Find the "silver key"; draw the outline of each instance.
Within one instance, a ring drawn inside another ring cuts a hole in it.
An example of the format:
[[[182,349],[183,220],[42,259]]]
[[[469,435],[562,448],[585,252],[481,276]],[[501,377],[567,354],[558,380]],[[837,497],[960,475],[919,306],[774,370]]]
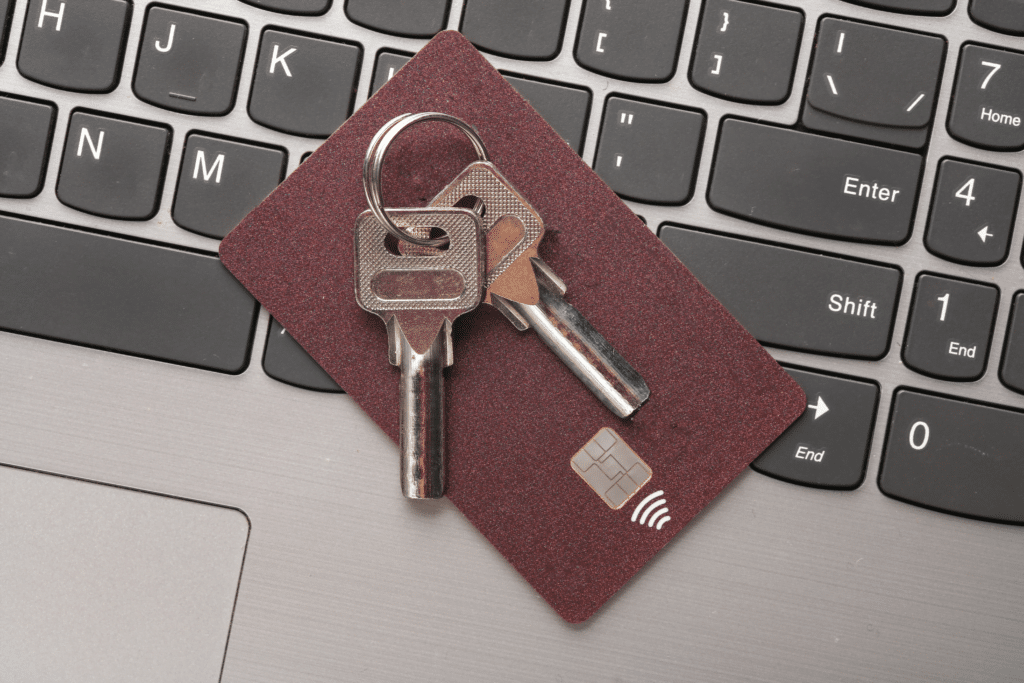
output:
[[[471,164],[431,201],[431,207],[454,206],[471,196],[483,201],[482,227],[486,243],[485,302],[499,309],[518,330],[534,329],[545,343],[596,396],[604,405],[621,418],[629,418],[649,399],[650,391],[642,377],[575,308],[565,301],[566,285],[539,257],[537,250],[544,233],[543,222],[537,213],[490,162],[477,161]]]
[[[401,367],[399,430],[400,435],[402,493],[409,498],[440,498],[445,491],[443,368],[452,365],[454,359],[451,334],[453,320],[479,305],[482,295],[483,244],[480,218],[470,210],[453,208],[426,208],[422,209],[389,209],[386,214],[400,227],[412,231],[429,232],[430,226],[442,229],[449,238],[449,248],[416,255],[395,254],[387,245],[388,232],[369,210],[357,218],[355,237],[355,281],[356,301],[362,308],[379,316],[387,325],[390,363]]]

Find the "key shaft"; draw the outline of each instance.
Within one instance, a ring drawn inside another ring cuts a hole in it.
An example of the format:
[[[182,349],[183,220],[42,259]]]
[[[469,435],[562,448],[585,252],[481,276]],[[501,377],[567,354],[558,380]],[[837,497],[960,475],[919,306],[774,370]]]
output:
[[[566,284],[538,257],[537,248],[544,234],[543,222],[538,214],[490,162],[474,162],[435,197],[430,206],[454,206],[472,196],[483,202],[485,211],[482,221],[487,246],[486,293],[484,301],[498,309],[520,332],[533,327],[543,341],[603,404],[620,418],[629,418],[650,398],[650,390],[641,376],[586,319],[579,311],[565,301]]]
[[[540,297],[536,305],[502,299],[503,304],[514,310],[538,335],[541,339],[604,405],[620,418],[629,418],[650,398],[650,390],[641,376],[590,323],[581,313],[563,298],[564,287],[541,259],[535,258],[530,261],[537,272]]]
[[[400,367],[399,412],[399,436],[402,491],[407,498],[438,498],[444,495],[446,480],[443,381],[443,368],[452,365],[454,358],[451,334],[452,322],[460,315],[476,307],[482,297],[482,240],[479,217],[469,210],[447,208],[391,209],[387,213],[400,227],[428,234],[432,227],[442,228],[450,240],[446,251],[418,247],[415,254],[397,254],[387,246],[385,228],[370,211],[360,214],[356,224],[356,301],[362,308],[379,316],[387,325],[390,364]]]

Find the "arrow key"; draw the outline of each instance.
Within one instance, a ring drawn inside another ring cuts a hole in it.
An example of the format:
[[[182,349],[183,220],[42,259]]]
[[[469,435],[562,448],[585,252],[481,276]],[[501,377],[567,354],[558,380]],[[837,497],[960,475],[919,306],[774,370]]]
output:
[[[858,487],[863,481],[879,393],[878,385],[869,382],[786,367],[787,372],[799,383],[808,398],[808,410],[752,464],[752,468],[763,474],[794,483],[820,488],[851,489]]]
[[[1015,170],[949,159],[944,159],[939,165],[924,244],[933,253],[948,260],[977,266],[996,265],[1006,260],[1017,208],[1022,176]]]

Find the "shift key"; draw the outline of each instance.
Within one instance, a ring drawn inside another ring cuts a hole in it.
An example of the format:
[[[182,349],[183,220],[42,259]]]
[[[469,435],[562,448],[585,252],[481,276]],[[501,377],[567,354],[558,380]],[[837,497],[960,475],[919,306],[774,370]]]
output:
[[[881,359],[888,351],[902,274],[896,268],[804,251],[680,227],[665,225],[660,230],[661,239],[696,277],[757,340],[765,344],[830,355],[869,359]]]
[[[898,244],[906,241],[910,234],[922,168],[922,157],[917,154],[735,119],[722,122],[708,199],[715,210],[749,220],[791,230],[836,238],[883,244]]]

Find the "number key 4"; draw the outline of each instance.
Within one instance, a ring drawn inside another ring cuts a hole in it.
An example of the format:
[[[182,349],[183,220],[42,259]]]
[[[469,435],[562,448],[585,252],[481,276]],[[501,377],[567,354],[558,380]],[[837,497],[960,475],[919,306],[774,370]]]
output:
[[[932,253],[952,261],[974,265],[997,265],[1006,259],[1016,214],[1021,183],[1021,174],[1015,170],[981,165],[946,158],[940,164],[924,243]]]

